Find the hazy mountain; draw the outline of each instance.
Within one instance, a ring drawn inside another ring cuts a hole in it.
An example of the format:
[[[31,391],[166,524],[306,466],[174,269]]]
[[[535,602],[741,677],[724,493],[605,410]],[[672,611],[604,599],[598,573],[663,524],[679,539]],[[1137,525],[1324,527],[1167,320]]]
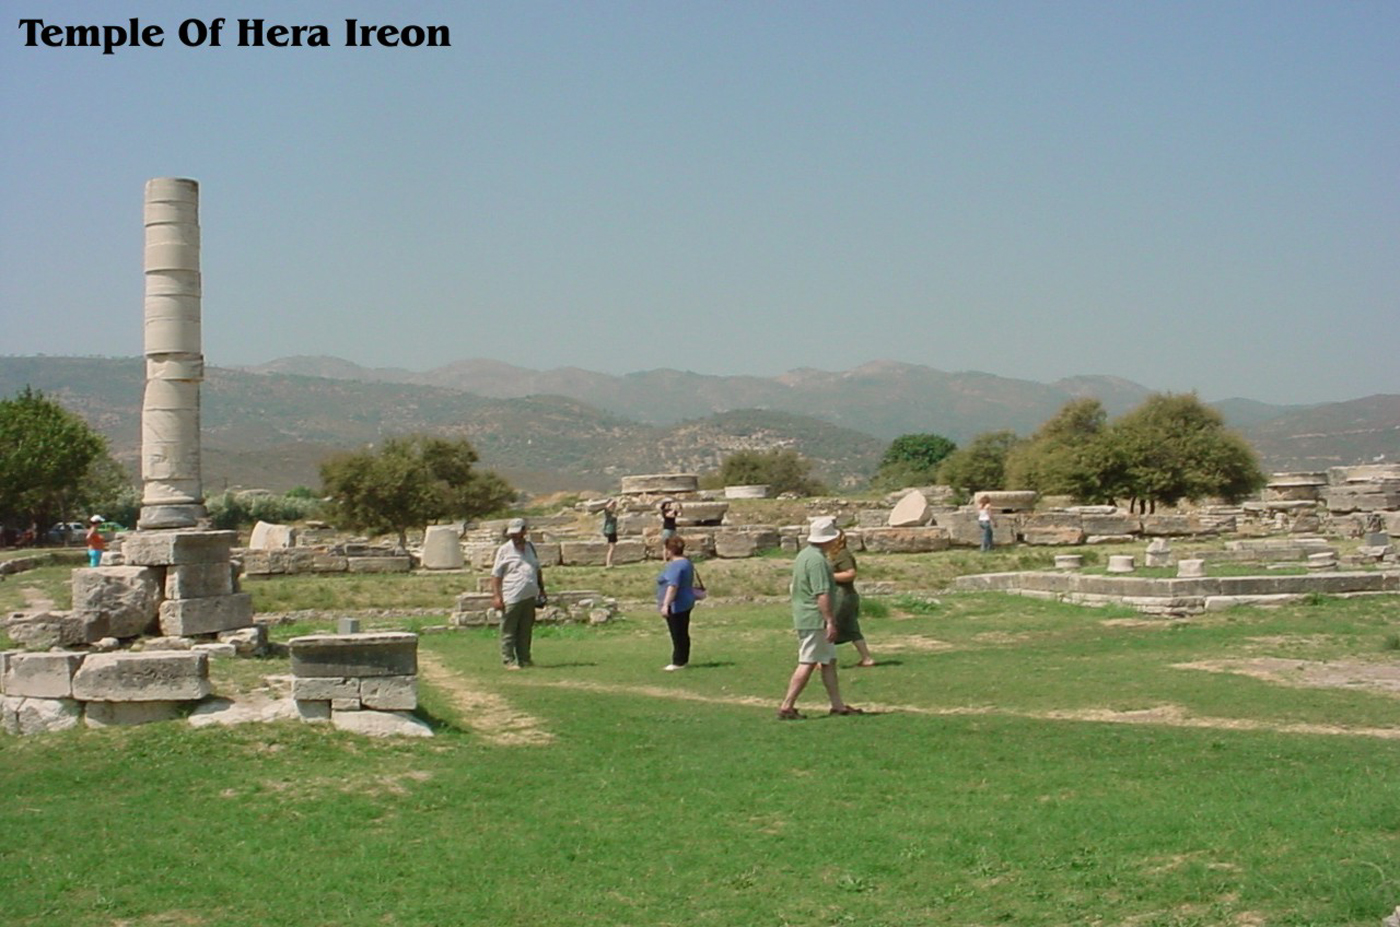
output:
[[[1304,408],[1245,429],[1245,433],[1271,470],[1320,470],[1329,467],[1376,461],[1400,462],[1400,394],[1381,394],[1359,399]]]
[[[334,358],[291,358],[248,369],[255,372],[300,372],[318,376],[421,384],[456,389],[498,398],[515,398],[540,394],[563,394],[636,422],[665,425],[734,409],[771,409],[816,417],[888,440],[908,432],[938,432],[962,443],[991,428],[1009,428],[1027,434],[1071,399],[1086,396],[1098,397],[1112,416],[1127,411],[1152,391],[1119,377],[1083,376],[1046,384],[976,372],[948,373],[920,365],[878,360],[842,373],[800,368],[773,378],[707,375],[672,369],[658,369],[615,376],[570,367],[538,371],[490,360],[468,359],[420,373],[365,368]]]
[[[1026,435],[1073,397],[1095,396],[1116,416],[1138,404],[1150,391],[1132,381],[1084,375],[1047,385],[974,372],[948,373],[917,365],[878,361],[842,373],[800,368],[774,378],[711,376],[667,369],[613,376],[572,368],[538,371],[482,360],[465,361],[419,374],[401,370],[364,368],[336,358],[288,358],[252,370],[208,368],[203,392],[204,482],[211,493],[231,484],[279,489],[319,483],[317,466],[326,456],[401,434],[424,432],[469,438],[488,465],[528,489],[615,488],[621,474],[714,468],[732,450],[792,447],[816,462],[822,478],[838,486],[870,474],[891,436],[929,430],[963,443],[980,432],[1009,428]],[[1314,407],[1279,406],[1248,399],[1230,399],[1216,407],[1254,443],[1267,470],[1306,469],[1400,456],[1400,396],[1377,396]],[[140,358],[0,357],[0,395],[11,396],[29,384],[83,415],[109,438],[116,456],[135,469],[139,453],[144,364]],[[274,372],[277,368],[319,372],[316,376]]]

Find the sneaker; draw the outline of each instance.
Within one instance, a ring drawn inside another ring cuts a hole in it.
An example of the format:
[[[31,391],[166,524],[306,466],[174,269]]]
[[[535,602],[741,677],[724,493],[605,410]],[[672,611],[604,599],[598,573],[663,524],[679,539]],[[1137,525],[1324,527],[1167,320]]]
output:
[[[518,663],[506,663],[503,667],[507,670],[513,671],[522,669]]]
[[[666,671],[675,671],[683,669],[685,665],[669,664],[662,668]]]

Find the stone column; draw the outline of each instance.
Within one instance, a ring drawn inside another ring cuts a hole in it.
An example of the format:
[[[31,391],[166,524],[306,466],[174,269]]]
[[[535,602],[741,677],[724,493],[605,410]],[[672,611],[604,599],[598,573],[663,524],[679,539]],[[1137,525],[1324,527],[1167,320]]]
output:
[[[198,218],[198,183],[189,179],[159,178],[148,181],[145,191],[145,296],[144,351],[146,359],[146,383],[142,415],[142,476],[144,490],[138,528],[193,528],[205,514],[201,477],[200,436],[200,384],[203,378],[201,314],[200,232]]]

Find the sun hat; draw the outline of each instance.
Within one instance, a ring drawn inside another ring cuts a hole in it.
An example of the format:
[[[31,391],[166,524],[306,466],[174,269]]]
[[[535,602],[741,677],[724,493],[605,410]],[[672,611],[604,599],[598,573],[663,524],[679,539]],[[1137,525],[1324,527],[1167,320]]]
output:
[[[104,517],[100,515],[93,515],[89,520],[90,523],[101,523],[105,521]]]
[[[808,538],[808,542],[814,544],[828,543],[835,540],[840,536],[840,532],[836,525],[834,516],[820,516],[812,521]]]
[[[508,524],[505,531],[505,535],[516,535],[524,533],[527,529],[527,524],[525,520],[521,518],[513,518]]]

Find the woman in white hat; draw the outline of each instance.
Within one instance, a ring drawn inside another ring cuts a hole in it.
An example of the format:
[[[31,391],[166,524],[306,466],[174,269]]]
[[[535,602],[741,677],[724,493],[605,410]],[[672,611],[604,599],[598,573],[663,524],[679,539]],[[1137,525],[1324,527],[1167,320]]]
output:
[[[105,519],[100,515],[93,515],[89,520],[89,527],[85,537],[88,549],[90,567],[96,567],[100,565],[103,554],[106,548],[106,540],[99,530]]]

